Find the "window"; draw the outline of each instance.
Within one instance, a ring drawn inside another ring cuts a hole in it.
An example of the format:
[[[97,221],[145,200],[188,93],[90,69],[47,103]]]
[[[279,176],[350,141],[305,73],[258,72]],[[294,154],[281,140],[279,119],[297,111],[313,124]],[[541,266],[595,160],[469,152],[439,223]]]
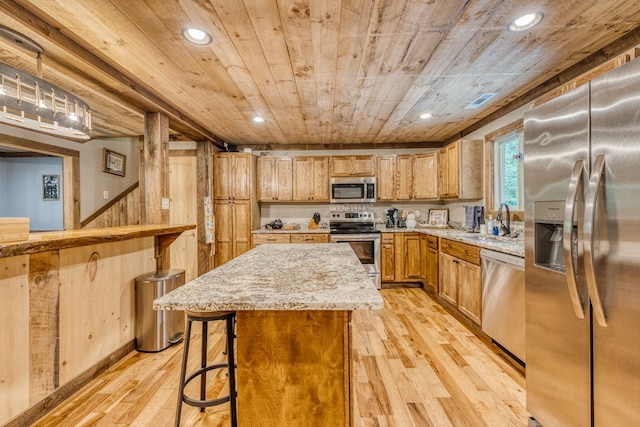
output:
[[[523,155],[523,134],[522,130],[517,130],[506,134],[495,139],[493,148],[494,156],[494,208],[498,209],[501,203],[506,203],[512,211],[524,210],[523,195],[523,167],[522,163]]]

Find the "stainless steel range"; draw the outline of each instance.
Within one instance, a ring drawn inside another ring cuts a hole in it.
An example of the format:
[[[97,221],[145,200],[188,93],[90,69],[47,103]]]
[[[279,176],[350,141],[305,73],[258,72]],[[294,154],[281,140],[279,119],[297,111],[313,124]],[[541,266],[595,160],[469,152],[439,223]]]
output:
[[[330,212],[330,239],[331,243],[349,243],[358,257],[374,283],[377,289],[381,289],[380,256],[380,231],[375,229],[374,216],[373,212],[369,211],[360,212],[354,211],[348,211],[344,212]]]

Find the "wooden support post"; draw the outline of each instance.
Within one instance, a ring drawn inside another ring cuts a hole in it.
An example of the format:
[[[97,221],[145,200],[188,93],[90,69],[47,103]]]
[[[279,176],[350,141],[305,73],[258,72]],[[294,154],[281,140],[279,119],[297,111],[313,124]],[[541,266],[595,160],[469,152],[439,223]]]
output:
[[[197,224],[200,225],[197,229],[198,255],[198,275],[201,275],[211,270],[214,266],[214,260],[212,248],[213,244],[206,243],[205,238],[205,234],[204,201],[205,197],[210,197],[213,201],[213,158],[215,151],[213,144],[207,141],[203,141],[197,143]]]
[[[144,140],[141,145],[140,166],[140,224],[169,224],[169,209],[163,209],[163,199],[169,200],[169,120],[165,114],[158,112],[145,112],[145,119]],[[169,269],[169,248],[167,247],[164,251],[157,253],[157,269]]]

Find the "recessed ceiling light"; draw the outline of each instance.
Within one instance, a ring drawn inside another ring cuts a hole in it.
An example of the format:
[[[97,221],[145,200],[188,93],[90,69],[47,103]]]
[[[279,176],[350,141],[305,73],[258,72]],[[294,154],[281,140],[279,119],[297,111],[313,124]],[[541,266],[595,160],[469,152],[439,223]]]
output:
[[[206,45],[212,42],[212,36],[207,32],[197,28],[191,27],[187,27],[182,30],[182,34],[185,39],[191,43],[201,45]]]
[[[518,32],[530,29],[531,28],[536,25],[543,19],[544,15],[542,12],[536,12],[521,16],[508,24],[507,29],[510,32]]]
[[[426,119],[428,119],[434,116],[430,113],[424,113],[420,115],[419,118],[423,120]]]
[[[257,116],[252,118],[252,121],[256,123],[263,123],[267,120],[266,119],[260,116]]]

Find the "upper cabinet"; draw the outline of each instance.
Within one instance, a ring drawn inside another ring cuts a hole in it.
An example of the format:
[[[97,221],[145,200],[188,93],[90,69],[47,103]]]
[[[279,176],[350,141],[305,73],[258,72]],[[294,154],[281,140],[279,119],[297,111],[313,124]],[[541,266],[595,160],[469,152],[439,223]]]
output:
[[[293,161],[292,157],[269,156],[259,156],[257,162],[257,177],[258,181],[257,196],[258,201],[291,201],[293,198]]]
[[[414,175],[413,188],[414,199],[419,200],[433,200],[438,199],[439,195],[438,178],[438,158],[439,154],[438,150],[414,155],[414,166],[413,171]]]
[[[377,156],[377,200],[382,201],[435,200],[439,198],[438,187],[438,151],[431,151],[426,153],[398,155],[383,155]]]
[[[329,201],[329,158],[326,156],[300,156],[293,159],[293,200],[298,201],[315,201],[324,202]]]
[[[352,155],[350,156],[330,156],[330,177],[365,176],[376,176],[375,157],[371,155]]]
[[[383,155],[377,156],[377,200],[381,201],[404,200],[413,200],[413,171],[414,161],[412,155]]]
[[[250,200],[253,195],[253,188],[254,158],[251,153],[225,153],[217,153],[214,157],[214,198],[217,200]]]
[[[482,140],[459,140],[448,145],[440,150],[439,167],[439,192],[440,198],[451,199],[479,199],[483,197],[482,191],[483,185],[482,157],[483,153]]]

